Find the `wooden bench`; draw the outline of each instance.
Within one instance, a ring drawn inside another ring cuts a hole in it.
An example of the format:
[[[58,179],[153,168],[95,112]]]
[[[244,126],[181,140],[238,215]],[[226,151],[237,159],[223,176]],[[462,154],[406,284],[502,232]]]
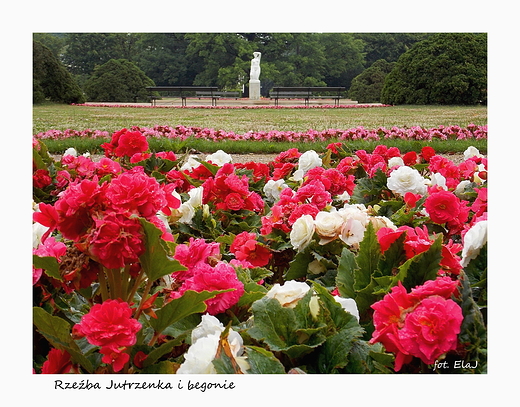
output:
[[[216,106],[216,102],[219,97],[216,93],[218,91],[218,87],[192,86],[155,86],[151,87],[145,87],[149,93],[150,99],[152,106],[156,106],[156,100],[161,98],[156,95],[153,95],[154,92],[165,92],[170,95],[177,96],[181,98],[181,105],[186,107],[186,102],[187,98],[211,98],[212,106]],[[197,92],[205,92],[205,96],[197,96]]]
[[[270,98],[275,100],[275,106],[277,106],[279,99],[303,99],[306,106],[308,106],[310,100],[325,99],[333,99],[335,106],[339,105],[339,102],[342,97],[342,92],[347,88],[343,87],[273,87],[270,92]]]
[[[241,93],[237,91],[217,91],[212,93],[217,97],[222,98],[233,98],[237,99],[241,97]],[[196,91],[196,96],[200,98],[205,97],[209,97],[211,94],[211,92],[200,91]]]

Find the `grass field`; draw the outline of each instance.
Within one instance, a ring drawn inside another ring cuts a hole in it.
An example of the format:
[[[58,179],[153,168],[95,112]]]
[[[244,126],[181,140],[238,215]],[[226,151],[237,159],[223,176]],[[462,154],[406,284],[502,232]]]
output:
[[[111,132],[132,126],[151,127],[158,125],[175,126],[179,125],[209,128],[242,134],[251,131],[306,131],[310,129],[320,131],[330,129],[348,129],[360,126],[370,129],[381,127],[407,127],[418,126],[429,128],[440,126],[457,125],[465,128],[468,124],[487,125],[487,108],[483,106],[404,106],[339,109],[303,109],[299,108],[267,109],[231,109],[167,108],[105,107],[75,106],[51,104],[33,106],[33,134],[53,129],[62,131],[67,129],[80,130],[91,129]],[[159,141],[151,148],[194,149],[204,152],[211,152],[222,149],[230,153],[276,153],[292,147],[321,149],[325,146],[295,145],[291,143],[248,142],[238,143],[215,143],[199,140],[195,140],[179,145],[165,144]],[[101,142],[93,143],[87,140],[71,140],[56,142],[46,141],[50,151],[58,153],[69,147],[74,146],[81,152],[89,151],[93,154]],[[460,152],[472,144],[485,153],[487,140],[460,142],[449,140],[435,142],[434,148],[440,152]],[[421,149],[422,142],[391,141],[403,151]],[[376,145],[372,142],[353,142],[348,146],[354,150],[362,148],[367,150]]]

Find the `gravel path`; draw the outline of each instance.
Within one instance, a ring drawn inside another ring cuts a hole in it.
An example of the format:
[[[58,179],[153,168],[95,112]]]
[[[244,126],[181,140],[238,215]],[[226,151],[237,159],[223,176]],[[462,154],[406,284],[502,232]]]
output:
[[[248,154],[231,154],[234,163],[245,163],[253,161],[261,163],[268,163],[272,161],[279,154],[259,154],[252,153]],[[446,157],[452,161],[453,163],[457,165],[464,161],[463,154],[439,154],[442,156]],[[103,157],[102,155],[93,155],[92,158],[95,161],[99,161],[99,159]],[[61,160],[61,155],[51,155],[57,161]]]

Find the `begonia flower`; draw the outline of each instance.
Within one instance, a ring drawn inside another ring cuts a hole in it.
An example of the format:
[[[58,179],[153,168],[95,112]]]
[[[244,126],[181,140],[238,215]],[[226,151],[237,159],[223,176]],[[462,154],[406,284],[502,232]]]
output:
[[[235,269],[229,264],[220,261],[214,266],[199,261],[191,270],[192,275],[184,281],[179,290],[171,293],[171,298],[179,298],[188,290],[199,292],[206,291],[215,291],[233,289],[217,295],[205,301],[207,308],[207,313],[211,315],[216,315],[225,311],[237,303],[244,292],[244,285],[237,277]]]
[[[416,169],[406,166],[401,166],[391,172],[387,182],[387,187],[395,193],[403,195],[409,192],[424,195],[426,192],[425,180]]]
[[[103,359],[104,363],[115,364],[114,371],[119,371],[129,359],[121,354],[125,352],[127,347],[135,344],[137,340],[136,334],[140,330],[142,326],[136,319],[132,317],[132,310],[128,304],[120,300],[113,300],[109,299],[100,304],[95,304],[86,315],[83,316],[78,324],[74,325],[73,331],[76,337],[80,336],[84,336],[90,344],[98,346],[102,348]]]
[[[424,205],[426,210],[432,221],[439,224],[443,224],[457,218],[460,212],[460,201],[458,197],[449,191],[442,190],[431,194],[426,198]]]
[[[487,242],[487,220],[483,220],[474,224],[463,236],[463,246],[461,263],[462,267],[466,267],[472,259],[474,259],[479,255],[480,251]]]
[[[299,282],[292,280],[290,280],[281,285],[278,283],[274,284],[270,290],[266,293],[266,297],[269,298],[276,299],[283,307],[290,308],[294,308],[300,299],[302,299],[305,295],[310,289],[309,285],[303,282]]]
[[[312,241],[315,230],[314,218],[310,215],[303,215],[295,221],[290,232],[290,241],[292,245],[295,249],[299,251],[303,251],[310,243]]]
[[[262,267],[268,264],[272,256],[272,254],[268,247],[260,244],[256,239],[256,234],[245,231],[237,235],[230,247],[230,252],[234,254],[237,260],[246,261],[255,267]]]
[[[47,360],[43,363],[41,373],[44,374],[67,374],[73,372],[73,364],[71,360],[71,355],[65,350],[60,350],[53,347],[49,352],[47,356]]]

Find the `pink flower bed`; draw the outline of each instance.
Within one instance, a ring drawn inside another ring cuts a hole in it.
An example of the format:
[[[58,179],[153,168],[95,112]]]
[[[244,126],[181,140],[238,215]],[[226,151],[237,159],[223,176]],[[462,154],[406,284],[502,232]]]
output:
[[[395,139],[429,141],[436,139],[441,140],[454,139],[458,140],[487,139],[487,125],[482,126],[471,124],[466,127],[454,126],[441,126],[429,129],[417,126],[406,128],[394,127],[390,128],[380,127],[376,129],[367,129],[361,126],[345,130],[337,129],[330,129],[321,131],[311,130],[303,132],[283,131],[255,132],[251,131],[243,134],[237,134],[233,132],[190,126],[175,126],[133,127],[129,130],[138,132],[148,138],[160,138],[164,137],[176,140],[185,140],[191,137],[205,140],[216,141],[231,140],[229,141],[245,140],[264,141],[305,142],[326,141],[336,139],[341,141],[356,140],[378,140]],[[105,131],[94,131],[89,129],[81,131],[68,129],[64,131],[54,130],[38,133],[34,137],[39,140],[62,140],[70,137],[109,138],[109,133]]]

